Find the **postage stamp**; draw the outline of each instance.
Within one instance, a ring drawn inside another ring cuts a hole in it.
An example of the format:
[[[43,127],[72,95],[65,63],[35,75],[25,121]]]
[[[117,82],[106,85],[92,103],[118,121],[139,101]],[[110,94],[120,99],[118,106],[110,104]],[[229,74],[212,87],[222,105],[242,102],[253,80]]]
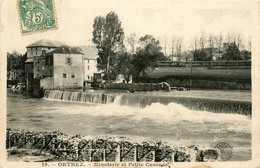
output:
[[[56,18],[54,5],[53,0],[18,0],[18,8],[20,17],[21,31],[22,34],[28,34],[36,32],[44,31],[57,28],[57,22]]]
[[[231,159],[232,155],[232,148],[228,143],[224,142],[222,142],[218,143],[215,147],[215,149],[217,152],[218,153],[217,160],[222,161],[227,161]]]

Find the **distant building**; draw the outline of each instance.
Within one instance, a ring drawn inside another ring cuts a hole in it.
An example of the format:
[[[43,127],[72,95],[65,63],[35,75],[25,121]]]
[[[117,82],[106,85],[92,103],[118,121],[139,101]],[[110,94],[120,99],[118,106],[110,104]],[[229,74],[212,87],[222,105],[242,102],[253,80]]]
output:
[[[210,58],[211,51],[212,53],[212,59],[215,60],[220,60],[221,59],[223,54],[222,49],[219,51],[220,50],[216,47],[212,48],[205,48],[204,50],[205,54],[206,52],[207,58]]]
[[[88,84],[92,83],[93,81],[94,73],[98,73],[99,72],[97,68],[97,64],[98,52],[96,48],[92,46],[80,46],[78,51],[82,52],[83,53],[84,63],[84,82]]]
[[[118,74],[116,78],[115,84],[116,83],[127,83],[127,80],[126,80],[124,75],[122,74]],[[132,83],[132,76],[130,76],[130,79],[128,83]]]
[[[178,61],[179,60],[179,56],[175,55],[172,55],[168,56],[169,60],[174,61]]]

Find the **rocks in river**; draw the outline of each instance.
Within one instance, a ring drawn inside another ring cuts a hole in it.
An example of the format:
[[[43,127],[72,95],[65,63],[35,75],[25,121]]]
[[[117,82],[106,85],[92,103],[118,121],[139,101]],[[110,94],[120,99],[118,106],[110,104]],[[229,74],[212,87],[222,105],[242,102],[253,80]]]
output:
[[[96,162],[98,161],[117,162],[121,161],[124,162],[130,161],[135,162],[180,162],[203,161],[216,161],[216,151],[212,149],[203,150],[194,145],[185,147],[181,146],[172,146],[165,142],[148,142],[136,143],[124,137],[108,137],[86,138],[79,135],[71,137],[68,136],[59,131],[51,132],[42,132],[18,130],[14,131],[8,128],[7,132],[6,147],[10,157],[17,155],[21,157],[38,156],[46,156],[43,158],[55,158],[61,160]]]

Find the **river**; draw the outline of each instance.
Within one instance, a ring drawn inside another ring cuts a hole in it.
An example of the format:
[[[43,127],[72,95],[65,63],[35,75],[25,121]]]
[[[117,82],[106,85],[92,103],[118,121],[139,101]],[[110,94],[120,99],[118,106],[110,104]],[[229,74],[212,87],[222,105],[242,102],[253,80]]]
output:
[[[25,98],[21,95],[17,94],[8,93],[7,100],[7,128],[41,131],[53,131],[58,130],[65,133],[70,136],[78,134],[91,137],[104,136],[122,136],[130,138],[136,141],[162,140],[172,144],[183,145],[191,145],[193,144],[209,148],[214,148],[220,142],[228,142],[233,148],[233,155],[231,159],[234,161],[251,160],[251,119],[246,115],[231,113],[217,113],[201,110],[192,110],[180,104],[173,102],[164,103],[156,102],[152,102],[143,107],[125,105],[120,103],[132,93],[124,93],[123,96],[117,93],[112,102],[106,104],[96,103],[86,103],[70,101],[55,100],[48,98],[39,99],[35,98]],[[233,91],[231,95],[227,91],[224,95],[221,91],[211,91],[205,94],[205,91],[196,91],[188,93],[183,91],[184,98],[191,94],[191,98],[195,95],[206,98],[214,93],[217,97],[222,98],[227,97],[225,94],[230,95],[230,99],[243,99],[243,101],[250,101],[252,95],[248,92],[240,91]],[[161,92],[163,93],[156,92],[155,95],[171,95],[172,93]],[[139,97],[143,94],[154,94],[152,93],[134,93]],[[176,97],[180,96],[180,92],[176,93]]]

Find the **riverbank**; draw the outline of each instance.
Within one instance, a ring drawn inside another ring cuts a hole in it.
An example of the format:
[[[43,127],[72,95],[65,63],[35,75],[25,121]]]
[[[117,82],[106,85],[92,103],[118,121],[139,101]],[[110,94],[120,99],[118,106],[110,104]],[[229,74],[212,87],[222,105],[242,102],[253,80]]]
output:
[[[218,157],[217,151],[214,149],[202,149],[196,145],[186,146],[169,145],[168,143],[160,141],[155,142],[134,142],[131,140],[124,137],[99,137],[91,139],[82,137],[79,135],[69,137],[65,134],[59,131],[51,132],[44,132],[17,130],[8,129],[7,134],[6,147],[8,151],[8,158],[13,159],[21,158],[21,160],[33,158],[31,161],[66,161],[64,160],[75,161],[97,162],[101,161],[110,162],[163,162],[194,162],[217,161]]]
[[[219,90],[228,89],[251,90],[251,68],[234,68],[236,69],[230,68],[211,68],[203,66],[197,66],[193,67],[187,66],[185,67],[159,67],[152,70],[147,70],[147,76],[143,78],[139,78],[140,82],[166,82],[172,86],[179,87],[195,88],[202,89],[221,89]]]

